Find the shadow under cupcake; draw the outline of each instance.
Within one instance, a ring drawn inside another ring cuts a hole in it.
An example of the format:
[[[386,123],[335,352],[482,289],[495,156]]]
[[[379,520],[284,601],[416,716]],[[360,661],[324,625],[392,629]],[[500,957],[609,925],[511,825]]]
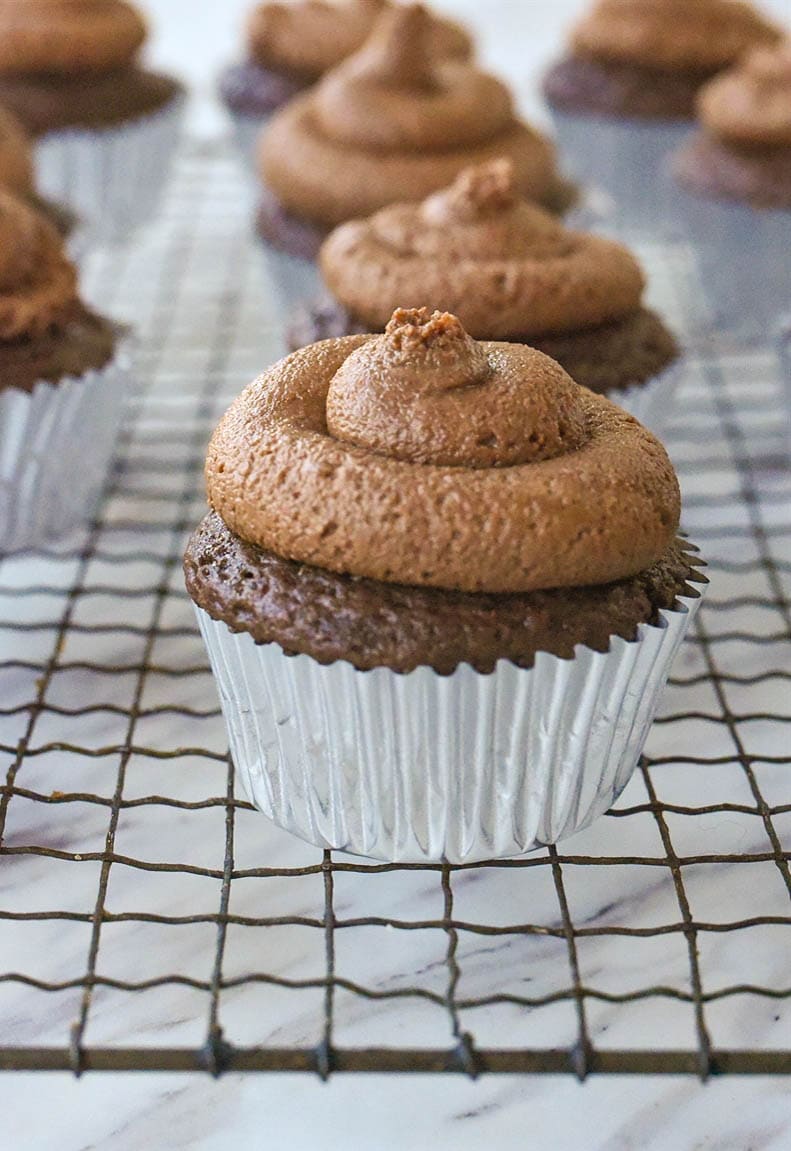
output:
[[[512,344],[474,342],[453,315],[396,311],[384,335],[332,339],[291,354],[246,389],[219,424],[208,450],[206,474],[211,511],[188,542],[184,570],[220,693],[236,769],[251,800],[275,822],[316,845],[394,861],[470,861],[511,856],[571,835],[609,808],[636,767],[669,668],[706,584],[687,545],[678,540],[679,492],[673,469],[660,443],[625,411],[574,383],[556,363],[534,349]]]
[[[365,220],[352,221],[333,231],[320,252],[320,267],[329,296],[297,312],[288,331],[291,349],[331,337],[383,330],[399,300],[426,300],[431,307],[455,313],[474,338],[528,343],[558,361],[580,385],[605,394],[657,431],[671,407],[678,373],[678,346],[660,318],[641,304],[645,278],[635,257],[616,241],[568,229],[552,215],[519,196],[510,160],[500,160],[465,170],[452,185],[418,204],[398,204],[384,209]]]

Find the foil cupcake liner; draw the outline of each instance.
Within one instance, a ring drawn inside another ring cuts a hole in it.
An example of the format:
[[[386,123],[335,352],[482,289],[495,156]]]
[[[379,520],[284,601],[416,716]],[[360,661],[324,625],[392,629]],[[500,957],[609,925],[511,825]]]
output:
[[[607,398],[635,417],[642,424],[660,437],[673,407],[673,403],[681,374],[680,364],[675,362],[652,379],[642,384],[634,385],[626,389],[607,393]]]
[[[239,153],[250,173],[256,173],[256,148],[259,135],[271,118],[271,114],[261,114],[256,116],[248,115],[229,110],[229,114],[233,129],[233,139]]]
[[[403,676],[384,668],[360,672],[344,661],[325,666],[305,655],[287,656],[277,644],[257,646],[249,634],[235,634],[198,607],[196,613],[217,683],[237,773],[251,802],[278,825],[312,844],[391,862],[447,861],[461,863],[521,855],[540,845],[557,842],[588,825],[611,806],[634,772],[674,656],[700,601],[686,596],[671,611],[661,611],[658,625],[642,625],[634,642],[614,637],[606,654],[579,645],[572,660],[540,652],[529,671],[502,660],[490,676],[463,665],[448,677],[423,667]]]
[[[173,154],[180,137],[186,98],[178,94],[165,106],[152,114],[112,127],[93,129],[74,128],[48,133],[35,144],[37,186],[42,195],[66,206],[85,222],[93,243],[114,243],[123,241],[155,215],[165,188]]]
[[[761,210],[739,203],[707,199],[679,190],[678,200],[687,238],[693,249],[707,309],[710,330],[744,344],[770,344],[777,338],[783,322],[791,320],[791,210]]]
[[[286,330],[294,314],[315,298],[322,290],[322,281],[317,263],[283,251],[261,240],[267,287],[273,306],[272,310],[276,325],[282,332],[283,352],[287,351]]]
[[[565,163],[574,177],[589,188],[575,221],[578,226],[602,227],[628,237],[669,241],[677,239],[680,231],[675,186],[668,170],[667,157],[682,141],[693,125],[684,121],[659,122],[609,119],[568,113],[550,109],[558,146]]]
[[[131,350],[129,338],[121,338],[110,364],[79,377],[67,377],[56,384],[41,381],[29,393],[8,387],[0,392],[0,553],[45,546],[68,537],[91,518],[107,475],[131,375]]]

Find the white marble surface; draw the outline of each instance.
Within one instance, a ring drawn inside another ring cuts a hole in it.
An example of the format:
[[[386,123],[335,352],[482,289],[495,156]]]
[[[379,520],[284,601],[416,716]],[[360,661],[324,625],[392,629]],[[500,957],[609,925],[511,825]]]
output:
[[[477,1150],[494,1140],[507,1151],[550,1144],[558,1151],[781,1151],[791,1146],[791,1083],[764,1078],[699,1084],[685,1079],[591,1079],[584,1086],[562,1078],[336,1077],[327,1086],[302,1076],[255,1076],[89,1075],[80,1082],[59,1075],[0,1075],[1,1145],[21,1151],[78,1151],[292,1147],[299,1151],[419,1151],[428,1146]],[[100,547],[129,557],[122,567],[93,559],[85,584],[149,588],[158,582],[161,564],[133,554],[177,555],[181,536],[156,527],[181,497],[185,521],[196,521],[202,506],[197,475],[152,473],[152,464],[199,453],[202,436],[230,398],[274,352],[273,334],[261,320],[267,286],[244,224],[248,207],[243,186],[227,159],[207,178],[188,160],[162,227],[114,266],[97,259],[88,269],[87,289],[104,306],[135,320],[144,334],[145,397],[133,411],[122,479],[110,503]],[[678,923],[679,911],[668,870],[651,863],[664,854],[656,824],[648,813],[606,818],[562,848],[573,855],[641,857],[643,863],[563,868],[574,923],[642,928]],[[713,559],[753,559],[755,546],[732,457],[699,366],[689,365],[670,439],[688,503],[687,526]],[[195,1045],[206,1037],[207,993],[187,986],[131,994],[100,986],[93,996],[83,1040],[89,1045]],[[566,943],[549,935],[487,937],[461,932],[459,999],[500,992],[542,996],[569,987]],[[712,803],[754,804],[743,771],[734,759],[693,770],[672,760],[690,751],[732,758],[734,739],[720,724],[692,721],[655,727],[648,754],[668,761],[650,772],[662,801],[694,807]],[[381,991],[411,985],[442,996],[447,985],[446,937],[437,930],[402,932],[360,927],[337,932],[338,973]],[[97,973],[108,980],[147,980],[175,971],[198,982],[210,979],[216,930],[212,924],[170,926],[121,921],[103,927]],[[223,867],[223,811],[143,806],[122,811],[115,851],[129,857]],[[130,605],[98,592],[77,601],[75,623],[108,628],[100,634],[71,633],[59,659],[67,664],[91,658],[135,665],[145,642],[122,629],[125,622],[191,629],[190,607],[181,595],[143,594]],[[578,942],[581,978],[604,994],[658,983],[688,993],[689,964],[681,933],[650,937],[587,937]],[[211,677],[150,677],[132,738],[136,746],[225,748]],[[757,513],[770,530],[788,524],[788,481],[771,457],[779,445],[775,365],[769,356],[731,359],[719,388],[746,413],[746,425],[764,446]],[[787,892],[774,863],[690,866],[683,875],[694,918],[709,923],[789,915]],[[228,1039],[235,1043],[312,1044],[320,1038],[321,990],[286,991],[255,985],[223,992],[220,1017]],[[557,902],[547,866],[525,872],[479,871],[454,878],[455,913],[468,923],[558,925]],[[365,1001],[339,991],[334,1039],[338,1045],[451,1043],[445,1011],[427,999]],[[22,856],[4,858],[0,872],[0,905],[6,910],[94,910],[100,864]],[[747,982],[788,987],[788,922],[738,932],[700,933],[705,992]],[[258,928],[230,925],[224,967],[226,979],[257,971],[311,982],[323,974],[322,937],[315,927]],[[90,924],[47,921],[0,926],[0,967],[55,981],[78,979],[86,968]],[[695,1046],[690,1005],[668,997],[617,1007],[600,998],[587,1001],[589,1031],[598,1047]],[[219,879],[180,873],[160,874],[114,864],[106,904],[113,913],[146,910],[173,916],[217,912]],[[44,805],[15,796],[9,808],[7,844],[39,844],[87,856],[104,848],[108,809],[90,804]],[[374,914],[419,920],[442,914],[437,878],[415,873],[383,877],[339,876],[335,912],[342,918]],[[61,1045],[81,1006],[78,988],[47,994],[13,983],[0,985],[0,1043]],[[461,1009],[461,1021],[481,1046],[568,1044],[577,1036],[573,1007],[564,1001],[537,1009]],[[717,1047],[791,1047],[791,1001],[731,995],[706,1005],[706,1022]],[[218,59],[230,43],[212,31],[238,7],[159,0],[163,58],[207,74],[210,46]],[[225,766],[188,754],[164,763],[136,753],[126,769],[125,800],[160,794],[193,801],[225,793]],[[753,813],[667,815],[674,850],[681,856],[769,850],[763,824]],[[55,748],[26,760],[17,785],[47,795],[54,790],[113,794],[119,756],[65,756]],[[234,880],[230,905],[234,915],[323,914],[321,876]],[[8,588],[68,582],[77,561],[21,561],[0,565],[0,619],[33,622],[57,619],[63,602],[50,594],[10,599]],[[236,817],[235,867],[313,865],[317,854],[246,810]],[[57,673],[45,698],[55,707],[131,702],[136,673],[107,677],[76,669]],[[77,720],[47,712],[36,723],[33,746],[64,740],[95,749],[124,743],[127,720],[104,711]],[[497,58],[523,86],[574,4],[538,5],[530,42],[503,36]],[[722,670],[743,675],[791,665],[788,643],[725,640],[716,646]],[[710,634],[743,629],[769,637],[784,626],[781,609],[727,607],[704,613]],[[734,712],[791,711],[786,682],[770,679],[758,687],[726,688]],[[739,736],[752,756],[788,755],[788,728],[753,720],[739,725]],[[198,636],[177,631],[157,639],[151,657],[172,669],[203,661]],[[47,659],[53,631],[0,631],[0,659]],[[763,576],[715,570],[712,602],[770,593]],[[662,713],[720,710],[711,685],[669,688]],[[670,290],[667,264],[648,251],[655,295],[681,324],[685,306]],[[789,803],[788,765],[756,764],[768,803]],[[37,672],[16,669],[0,680],[4,706],[31,699]],[[682,652],[675,674],[686,678],[704,670],[701,648],[691,643]],[[24,731],[25,715],[0,719],[0,745],[13,746]],[[479,16],[515,21],[525,8],[495,3],[476,6]],[[638,776],[619,802],[621,809],[646,802],[645,782]],[[722,454],[716,473],[696,471],[696,459],[713,447]],[[769,535],[774,556],[791,561],[788,531]],[[186,722],[161,709],[185,704],[208,715]],[[694,502],[714,484],[721,501],[715,512]],[[774,819],[787,851],[791,838],[791,815]],[[123,530],[127,518],[152,525],[143,537]],[[208,134],[218,126],[197,107],[195,126]],[[204,421],[191,425],[198,396],[207,401]],[[194,195],[196,219],[184,213],[186,195]],[[487,30],[491,53],[504,25]],[[157,269],[170,267],[164,292]],[[168,584],[181,587],[177,565]]]

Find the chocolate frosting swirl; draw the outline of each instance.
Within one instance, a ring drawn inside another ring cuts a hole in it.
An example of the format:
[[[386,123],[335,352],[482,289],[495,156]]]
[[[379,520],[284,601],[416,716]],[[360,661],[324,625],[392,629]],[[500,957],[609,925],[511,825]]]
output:
[[[519,187],[534,199],[551,201],[559,185],[551,143],[515,118],[511,97],[504,85],[467,63],[437,59],[429,37],[430,19],[421,4],[388,9],[364,47],[311,90],[277,113],[262,137],[260,158],[263,178],[288,210],[331,227],[357,215],[367,215],[391,202],[425,196],[448,183],[467,165],[504,155],[512,157]]]
[[[34,190],[34,180],[33,165],[30,144],[24,130],[14,116],[5,109],[0,106],[0,186],[23,196],[32,194]]]
[[[732,70],[712,80],[702,89],[698,99],[698,111],[702,124],[709,133],[728,144],[746,147],[791,147],[791,37],[787,37],[776,46],[754,49]]]
[[[68,317],[77,302],[77,280],[75,270],[64,254],[61,239],[53,227],[33,210],[5,191],[0,191],[0,340],[9,341],[21,337],[41,335]]]
[[[279,3],[269,0],[255,8],[248,21],[248,40],[251,56],[264,66],[288,72],[308,82],[315,81],[362,47],[382,13],[394,6],[387,0],[348,0],[332,3],[327,0],[300,0],[290,3]],[[432,15],[429,34],[432,50],[438,57],[466,59],[472,55],[472,42],[466,30],[456,22]]]
[[[506,592],[605,583],[643,571],[662,556],[674,538],[679,516],[679,489],[665,450],[638,422],[605,399],[576,386],[553,360],[523,345],[472,342],[455,316],[423,311],[396,311],[383,337],[353,336],[316,344],[292,354],[247,388],[224,416],[209,444],[206,469],[209,503],[240,538],[292,560],[380,581],[472,591]]]
[[[776,41],[780,34],[778,28],[769,22],[750,4],[735,0],[598,0],[594,7],[577,25],[572,35],[572,47],[577,53],[605,61],[629,63],[655,70],[712,72],[728,66],[751,47]]]
[[[129,64],[145,40],[147,26],[138,11],[124,0],[0,0],[0,73],[8,75],[42,74],[55,75],[73,75],[108,72]]]
[[[464,170],[453,184],[418,204],[400,204],[385,208],[366,220],[351,221],[332,232],[319,254],[323,276],[333,295],[351,314],[375,330],[383,329],[399,300],[429,300],[433,306],[456,314],[473,337],[494,339],[525,338],[585,329],[633,314],[640,306],[644,281],[640,266],[628,250],[612,240],[566,229],[554,216],[520,197],[512,163],[502,159]]]

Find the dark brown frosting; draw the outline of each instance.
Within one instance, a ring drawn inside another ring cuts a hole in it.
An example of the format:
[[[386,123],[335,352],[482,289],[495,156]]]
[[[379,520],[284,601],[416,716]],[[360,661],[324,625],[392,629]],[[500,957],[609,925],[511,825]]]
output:
[[[210,442],[206,468],[209,502],[236,536],[286,558],[343,573],[389,582],[471,591],[504,592],[605,583],[638,573],[662,557],[675,535],[679,513],[678,483],[663,447],[638,422],[605,399],[575,385],[557,363],[527,346],[471,341],[455,317],[423,311],[397,311],[382,337],[353,336],[312,345],[287,357],[244,391],[223,418]]]
[[[61,238],[52,225],[36,212],[7,192],[0,190],[0,340],[12,340],[24,336],[37,336],[47,331],[70,314],[78,300],[76,271],[65,256]]]
[[[248,22],[248,39],[251,56],[263,66],[287,72],[309,82],[317,80],[361,47],[370,34],[378,18],[393,5],[387,0],[344,0],[334,3],[323,0],[298,0],[289,4],[269,1],[254,8]],[[429,35],[433,52],[440,57],[467,59],[472,53],[472,44],[468,33],[456,22],[432,15]]]
[[[712,80],[702,89],[698,99],[698,112],[704,128],[713,136],[729,145],[762,148],[791,148],[791,37],[787,37],[776,46],[756,48],[731,70]]]
[[[632,63],[649,69],[712,72],[730,65],[752,46],[775,42],[780,34],[778,28],[765,19],[755,7],[740,0],[599,0],[577,25],[572,36],[573,51],[605,61]]]
[[[0,74],[22,74],[40,73],[48,76],[106,72],[129,65],[145,40],[147,26],[138,11],[124,0],[0,0]]]
[[[438,59],[431,45],[429,16],[421,5],[403,5],[386,11],[363,48],[313,88],[277,113],[262,137],[260,158],[263,178],[289,212],[331,226],[360,215],[368,215],[389,203],[420,198],[450,183],[465,166],[504,155],[512,159],[519,188],[531,198],[549,202],[556,196],[559,182],[551,142],[516,119],[510,94],[503,84],[468,63]]]
[[[640,306],[644,282],[640,266],[628,250],[612,240],[566,229],[554,216],[520,196],[512,162],[501,159],[463,171],[451,187],[434,194],[420,204],[399,204],[387,207],[366,220],[350,221],[332,233],[322,248],[320,260],[323,276],[334,297],[372,330],[382,330],[400,300],[426,300],[434,307],[455,313],[473,337],[494,339],[527,338],[588,328],[633,314]]]

